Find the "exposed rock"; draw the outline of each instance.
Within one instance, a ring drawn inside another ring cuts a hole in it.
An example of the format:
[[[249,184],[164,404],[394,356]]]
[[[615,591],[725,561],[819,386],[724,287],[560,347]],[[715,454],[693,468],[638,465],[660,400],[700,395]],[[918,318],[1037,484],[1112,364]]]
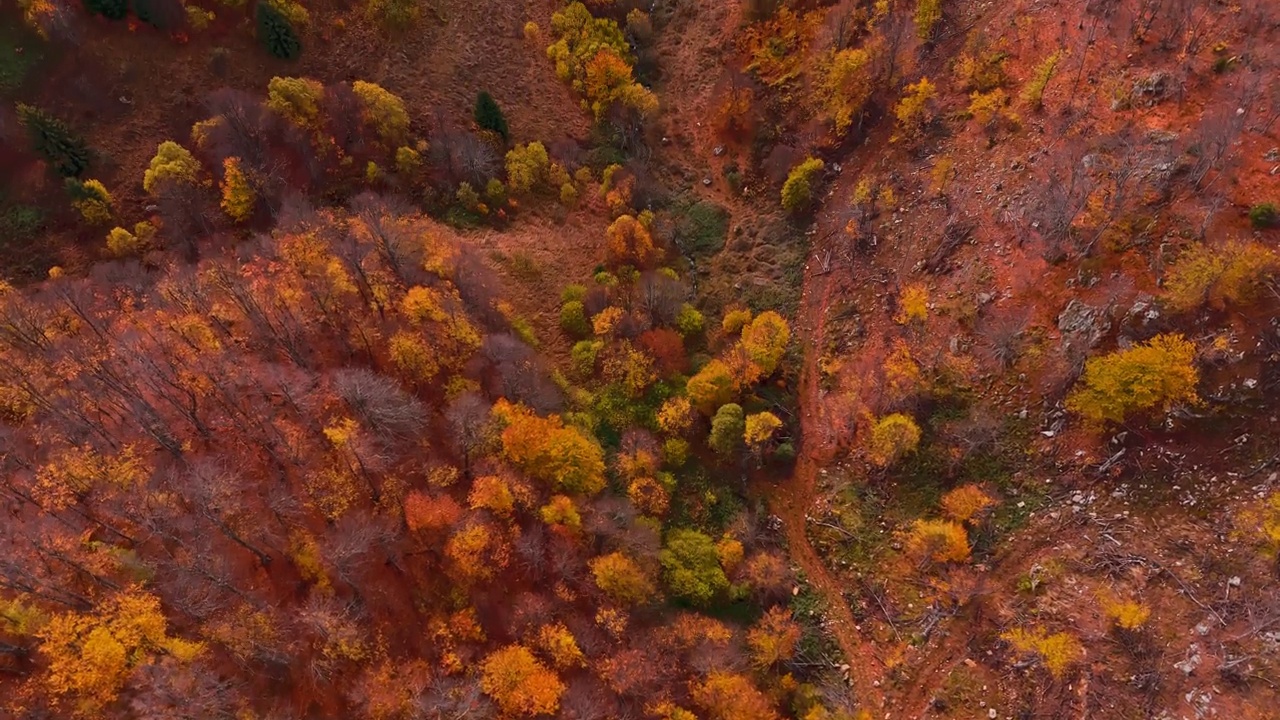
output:
[[[1058,317],[1058,329],[1064,334],[1064,345],[1069,346],[1077,342],[1082,344],[1085,349],[1092,349],[1110,331],[1112,323],[1104,309],[1088,305],[1074,298]]]

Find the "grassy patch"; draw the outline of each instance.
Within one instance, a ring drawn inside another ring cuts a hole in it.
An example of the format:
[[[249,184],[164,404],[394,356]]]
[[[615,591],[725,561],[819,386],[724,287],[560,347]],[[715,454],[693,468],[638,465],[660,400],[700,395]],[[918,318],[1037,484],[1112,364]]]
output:
[[[32,69],[43,59],[43,53],[40,44],[16,27],[17,19],[7,19],[4,25],[0,25],[0,97],[9,97],[21,87],[30,74]]]
[[[711,203],[702,201],[692,202],[684,200],[677,203],[672,211],[675,222],[675,235],[677,243],[684,253],[696,261],[700,261],[717,253],[724,246],[728,228],[729,214],[723,208]]]
[[[507,272],[520,281],[528,283],[536,282],[542,279],[544,273],[542,268],[532,256],[522,252],[515,252],[508,255],[500,251],[493,251],[491,255],[495,261]]]

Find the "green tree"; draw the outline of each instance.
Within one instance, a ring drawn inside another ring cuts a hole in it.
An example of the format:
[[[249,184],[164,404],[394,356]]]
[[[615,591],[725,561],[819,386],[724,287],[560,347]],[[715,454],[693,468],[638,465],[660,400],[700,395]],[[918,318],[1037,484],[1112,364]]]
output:
[[[84,0],[85,7],[90,13],[101,15],[106,18],[112,20],[122,20],[128,15],[128,0]]]
[[[706,606],[729,589],[729,582],[720,563],[715,542],[708,536],[695,530],[682,529],[672,531],[668,536],[665,546],[659,553],[659,561],[663,569],[664,580],[673,594],[696,605]]]
[[[733,403],[721,405],[712,420],[711,430],[708,440],[708,445],[719,454],[727,457],[740,447],[743,441],[746,427],[744,410],[740,405]]]
[[[583,303],[579,300],[571,300],[563,303],[560,316],[560,324],[562,329],[571,336],[577,338],[585,337],[591,334],[592,326],[586,315]]]
[[[270,53],[277,58],[292,60],[300,56],[302,49],[302,45],[294,26],[282,12],[267,2],[259,1],[256,10],[257,34],[259,39]]]
[[[806,209],[811,205],[813,198],[813,185],[825,166],[822,160],[810,157],[794,167],[790,172],[783,186],[781,193],[781,199],[782,207],[789,212],[800,212]]]
[[[18,104],[17,111],[19,122],[27,131],[33,150],[50,163],[59,174],[65,177],[78,177],[88,169],[90,162],[90,152],[83,139],[71,131],[66,124],[49,114],[35,107],[24,104]]]
[[[1132,413],[1160,408],[1166,411],[1177,403],[1192,403],[1198,400],[1196,389],[1200,375],[1194,363],[1196,354],[1195,346],[1181,335],[1164,334],[1130,348],[1088,360],[1083,376],[1067,399],[1067,408],[1083,417],[1091,424],[1100,425],[1108,421],[1121,423]]]
[[[490,131],[498,135],[506,142],[509,138],[509,130],[507,121],[503,112],[492,96],[487,92],[481,91],[477,97],[474,113],[474,119],[478,127],[484,130]]]

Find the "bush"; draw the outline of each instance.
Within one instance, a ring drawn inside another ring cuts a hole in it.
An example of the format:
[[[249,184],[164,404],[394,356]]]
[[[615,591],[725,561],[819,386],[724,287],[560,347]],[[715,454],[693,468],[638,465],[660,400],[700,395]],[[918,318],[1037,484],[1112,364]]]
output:
[[[911,417],[900,413],[895,413],[886,416],[875,422],[871,429],[867,442],[868,459],[877,467],[886,467],[917,448],[920,438],[920,429]]]
[[[19,122],[27,131],[33,150],[50,163],[59,174],[65,177],[77,177],[88,169],[90,161],[90,153],[83,139],[73,133],[65,123],[39,109],[29,105],[19,104],[17,110]]]
[[[716,545],[710,537],[694,530],[683,529],[672,531],[659,555],[659,560],[664,572],[664,579],[673,595],[700,606],[706,606],[729,590],[729,582],[720,563]]]
[[[0,236],[12,240],[28,240],[34,237],[44,226],[44,213],[38,208],[33,206],[17,205],[5,209],[0,215]]]
[[[1250,302],[1258,296],[1266,280],[1280,268],[1280,256],[1274,250],[1259,243],[1233,241],[1216,250],[1203,244],[1194,245],[1179,257],[1171,268],[1165,286],[1165,305],[1176,311],[1194,310],[1207,302],[1217,307],[1222,307],[1229,303],[1238,305]]]
[[[259,2],[256,9],[257,34],[264,47],[275,57],[288,60],[293,60],[300,56],[302,49],[301,42],[293,26],[281,12],[266,2]]]
[[[1275,227],[1280,225],[1280,209],[1276,204],[1269,202],[1257,204],[1251,207],[1249,214],[1250,221],[1253,227],[1257,229],[1265,229]]]
[[[581,338],[590,335],[592,331],[592,326],[586,314],[583,302],[579,300],[570,300],[563,303],[560,315],[560,326],[569,335],[576,338]]]
[[[931,101],[936,95],[936,87],[926,76],[918,82],[907,86],[903,96],[895,108],[895,115],[897,119],[899,128],[899,134],[896,138],[913,139],[921,134],[932,118],[930,107]]]
[[[604,345],[603,341],[593,340],[583,340],[576,343],[571,350],[571,360],[574,371],[582,378],[591,378],[595,373],[598,354]]]
[[[506,118],[498,104],[488,92],[482,91],[477,97],[474,113],[474,119],[478,127],[496,134],[506,142],[509,138],[509,130]]]
[[[1044,92],[1057,67],[1063,53],[1060,49],[1049,56],[1037,66],[1031,77],[1028,81],[1021,94],[1022,101],[1033,108],[1038,108],[1042,106]]]
[[[928,520],[920,519],[915,521],[907,535],[905,545],[907,555],[919,562],[963,562],[969,558],[971,550],[965,529],[958,522],[943,520]]]
[[[942,0],[918,0],[914,16],[914,21],[918,37],[923,41],[928,42],[933,36],[935,27],[942,18]]]
[[[418,20],[420,16],[419,0],[369,0],[366,10],[367,16],[372,20],[380,22],[390,30],[404,30],[414,25]]]
[[[744,440],[745,427],[745,417],[743,408],[739,404],[729,403],[720,406],[712,420],[710,435],[708,439],[708,446],[719,454],[726,457],[730,456],[740,447]]]
[[[808,208],[813,200],[813,190],[812,185],[825,166],[821,160],[810,157],[793,168],[790,172],[783,186],[781,193],[781,202],[784,209],[793,213],[802,211]]]
[[[516,194],[526,193],[545,183],[550,170],[550,159],[545,147],[542,143],[534,141],[524,146],[518,146],[509,151],[506,156],[506,166],[508,174],[508,185],[511,191]]]
[[[1194,345],[1180,335],[1158,335],[1148,342],[1104,356],[1090,359],[1086,365],[1084,375],[1067,399],[1067,408],[1085,418],[1090,424],[1100,425],[1107,421],[1120,423],[1133,413],[1159,408],[1166,411],[1177,403],[1197,402],[1196,386],[1200,377],[1194,363],[1196,352]]]
[[[1001,637],[1010,643],[1016,651],[1037,656],[1055,678],[1060,678],[1071,665],[1078,660],[1084,651],[1078,640],[1066,633],[1049,634],[1042,629],[1034,628],[1030,631],[1019,628],[1005,633]]]

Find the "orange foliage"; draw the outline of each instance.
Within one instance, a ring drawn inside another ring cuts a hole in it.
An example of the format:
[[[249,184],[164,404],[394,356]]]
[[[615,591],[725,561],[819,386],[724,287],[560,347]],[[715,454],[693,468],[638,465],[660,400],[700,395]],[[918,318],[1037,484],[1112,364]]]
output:
[[[514,499],[510,486],[502,478],[495,476],[483,476],[475,478],[468,500],[470,509],[484,509],[503,517],[509,516],[514,511]]]
[[[658,371],[663,377],[685,372],[687,368],[688,361],[683,338],[678,332],[669,328],[655,328],[642,333],[637,340],[642,349],[654,359]]]
[[[620,215],[606,230],[606,245],[608,262],[614,266],[629,265],[638,268],[649,268],[658,258],[659,254],[648,228],[632,215]]]
[[[775,607],[766,613],[747,634],[747,642],[752,654],[752,659],[757,667],[766,668],[793,657],[801,635],[801,628],[792,618],[789,611],[781,607]]]
[[[654,593],[655,589],[647,574],[637,563],[621,552],[615,552],[610,554],[594,558],[589,563],[595,583],[605,594],[618,603],[632,605],[646,602]]]
[[[644,514],[655,517],[661,517],[665,515],[669,506],[669,496],[665,487],[652,477],[641,477],[632,481],[628,487],[628,496],[634,506]]]
[[[941,503],[944,511],[948,517],[960,523],[977,522],[988,508],[996,504],[994,499],[981,490],[977,485],[968,484],[954,489],[946,493],[942,498]]]
[[[712,671],[704,682],[692,684],[691,692],[695,702],[706,710],[709,720],[743,720],[747,718],[754,720],[777,720],[778,715],[769,698],[762,693],[746,678],[740,675],[721,671]]]
[[[601,448],[576,428],[565,427],[559,416],[539,417],[527,408],[501,400],[494,407],[494,414],[506,423],[501,438],[505,456],[515,465],[537,479],[552,483],[558,488],[572,493],[595,494],[604,487],[604,460]]]
[[[509,549],[505,541],[494,528],[484,522],[472,521],[454,533],[445,545],[445,553],[463,580],[479,580],[488,578],[497,570],[506,566],[509,558]]]
[[[484,661],[481,668],[481,688],[496,701],[503,712],[512,715],[549,715],[555,713],[565,687],[553,671],[547,669],[525,646],[511,645],[490,654]]]

